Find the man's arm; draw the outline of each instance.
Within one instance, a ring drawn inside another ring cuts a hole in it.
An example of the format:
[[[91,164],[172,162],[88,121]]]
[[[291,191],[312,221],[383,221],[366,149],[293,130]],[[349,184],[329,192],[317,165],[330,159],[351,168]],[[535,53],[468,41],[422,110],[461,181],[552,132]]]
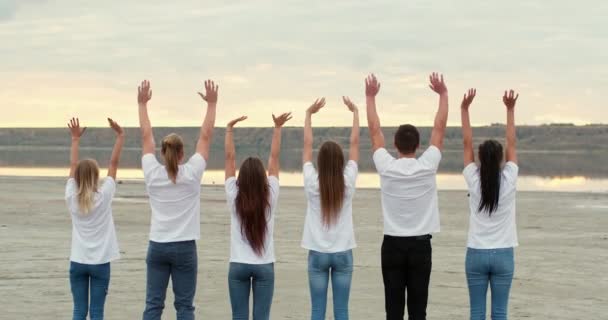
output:
[[[312,114],[316,113],[325,106],[325,98],[321,98],[316,100],[306,111],[304,130],[303,157],[302,155],[303,163],[312,161],[313,153],[313,135],[312,126],[311,122]]]
[[[196,148],[196,152],[202,155],[205,160],[208,160],[210,146],[212,142],[214,125],[216,116],[216,108],[218,96],[218,91],[219,87],[211,80],[207,80],[205,83],[205,88],[206,94],[198,93],[207,103],[207,109],[203,123],[201,127],[200,134]]]
[[[375,75],[371,74],[365,79],[366,105],[367,118],[370,137],[372,144],[372,150],[374,153],[377,149],[385,147],[385,142],[382,130],[381,129],[380,120],[376,108],[376,103],[375,98],[378,93],[380,89],[380,84],[377,80]]]
[[[70,164],[70,168],[69,177],[73,178],[75,174],[76,168],[78,164],[79,158],[79,142],[80,138],[86,130],[86,126],[85,128],[80,128],[79,119],[77,118],[73,118],[69,121],[68,125],[71,135],[71,141]]]
[[[290,113],[285,113],[276,118],[273,113],[273,118],[274,126],[271,147],[268,163],[268,175],[271,176],[279,177],[280,165],[280,158],[281,136],[281,128],[286,122],[292,118]]]
[[[434,122],[434,126],[431,135],[431,144],[441,150],[443,149],[443,145],[446,128],[447,124],[448,114],[448,91],[446,86],[444,82],[443,75],[439,75],[438,73],[434,73],[430,75],[430,83],[429,87],[435,92],[439,95],[439,106]]]
[[[138,105],[139,119],[142,142],[142,152],[144,155],[150,153],[155,154],[155,144],[151,125],[148,114],[147,106],[148,101],[152,98],[152,92],[150,88],[150,83],[148,80],[144,80],[138,88]]]
[[[514,113],[515,106],[519,95],[515,94],[514,90],[510,90],[509,92],[505,91],[503,98],[503,102],[507,109],[507,115],[506,138],[506,161],[517,163],[516,138],[515,116]]]
[[[469,89],[468,93],[464,95],[461,105],[462,137],[463,135],[463,159],[465,167],[474,162],[473,134],[470,122],[469,112],[469,108],[476,94],[476,89]]]

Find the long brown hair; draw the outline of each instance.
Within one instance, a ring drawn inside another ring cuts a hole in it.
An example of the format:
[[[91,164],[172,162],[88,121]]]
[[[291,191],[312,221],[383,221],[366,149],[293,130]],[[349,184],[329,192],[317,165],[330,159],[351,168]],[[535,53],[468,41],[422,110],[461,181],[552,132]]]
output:
[[[78,204],[81,213],[88,214],[94,205],[94,195],[97,190],[99,175],[99,168],[97,162],[92,159],[84,159],[79,161],[76,168],[74,176],[78,189]]]
[[[328,227],[336,222],[340,211],[343,205],[345,192],[344,171],[345,160],[342,148],[336,143],[332,141],[326,141],[320,148],[317,159],[318,169],[319,188],[322,212],[322,218],[324,225]]]
[[[270,205],[269,200],[269,189],[267,175],[262,161],[258,158],[248,157],[242,164],[239,170],[237,182],[238,188],[238,193],[235,202],[236,212],[241,224],[240,227],[241,234],[245,236],[254,252],[260,256],[264,253],[265,247],[264,239],[267,233],[267,218],[266,213]]]
[[[182,138],[178,135],[174,133],[171,133],[162,140],[161,153],[164,158],[166,169],[169,177],[175,185],[179,167],[179,162],[183,156],[183,152],[184,146]]]

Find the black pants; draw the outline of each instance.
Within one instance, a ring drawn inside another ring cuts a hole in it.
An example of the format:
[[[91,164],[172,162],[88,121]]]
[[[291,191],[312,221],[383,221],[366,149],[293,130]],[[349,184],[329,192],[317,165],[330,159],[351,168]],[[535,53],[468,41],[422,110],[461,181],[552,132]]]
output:
[[[385,307],[387,320],[404,320],[405,301],[407,292],[408,320],[425,320],[428,297],[428,289],[432,264],[431,258],[432,254],[430,235],[417,237],[397,237],[385,235],[381,251],[381,263],[385,292]]]

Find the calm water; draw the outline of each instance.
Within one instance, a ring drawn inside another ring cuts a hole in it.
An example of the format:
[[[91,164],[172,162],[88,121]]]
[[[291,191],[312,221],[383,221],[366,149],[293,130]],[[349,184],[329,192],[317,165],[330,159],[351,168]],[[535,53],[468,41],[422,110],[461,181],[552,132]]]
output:
[[[518,182],[518,189],[522,191],[548,191],[571,192],[591,192],[608,193],[608,179],[594,179],[582,176],[566,177],[556,177],[520,176]],[[69,170],[62,168],[30,168],[0,167],[0,176],[28,176],[51,177],[60,177],[67,176]],[[442,190],[464,190],[466,186],[463,176],[459,174],[439,174],[437,177],[438,188]],[[379,176],[375,173],[360,173],[358,177],[357,186],[363,188],[379,188]],[[302,176],[301,172],[281,172],[281,184],[284,186],[302,186]],[[209,170],[205,172],[203,179],[203,184],[222,184],[224,180],[224,172],[219,170]],[[139,169],[120,169],[118,172],[118,179],[127,180],[139,180],[143,179],[143,172]]]

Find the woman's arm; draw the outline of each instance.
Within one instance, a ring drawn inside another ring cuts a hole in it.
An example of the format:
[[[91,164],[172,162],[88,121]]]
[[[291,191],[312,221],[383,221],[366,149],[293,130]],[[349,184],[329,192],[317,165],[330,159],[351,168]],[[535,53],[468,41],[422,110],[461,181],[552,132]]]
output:
[[[352,160],[356,162],[359,160],[359,142],[360,138],[359,113],[357,106],[347,97],[343,97],[343,102],[353,114],[353,123],[351,131],[349,153],[349,160]]]
[[[216,116],[216,108],[218,97],[219,86],[215,84],[212,80],[207,80],[205,83],[205,95],[198,91],[198,93],[207,103],[207,109],[202,126],[201,127],[199,139],[196,148],[196,152],[202,155],[205,160],[208,160],[210,147],[212,142],[214,125]]]
[[[375,96],[376,96],[380,89],[380,84],[377,80],[374,74],[372,74],[365,79],[366,95],[366,104],[367,118],[370,137],[372,144],[372,152],[375,152],[377,149],[385,147],[385,142],[383,133],[381,129],[380,120],[376,108]]]
[[[108,170],[108,176],[116,180],[117,171],[120,157],[124,142],[125,138],[124,135],[124,131],[119,125],[119,124],[114,121],[110,118],[108,118],[109,125],[113,129],[116,134],[116,140],[113,149]]]
[[[312,152],[313,140],[313,134],[311,120],[312,114],[317,112],[324,107],[325,103],[325,98],[321,98],[316,100],[306,111],[305,123],[304,128],[304,135],[303,158],[303,163],[312,161],[313,151]]]
[[[142,139],[142,154],[155,153],[155,144],[151,125],[148,114],[147,107],[147,102],[152,98],[152,92],[150,88],[150,83],[148,80],[144,80],[138,88],[138,100],[139,120]]]
[[[76,168],[79,160],[79,142],[80,138],[84,133],[86,131],[86,127],[80,129],[79,118],[72,118],[68,124],[69,129],[71,134],[71,142],[70,165],[70,170],[69,177],[72,178],[74,177]]]
[[[476,89],[469,89],[467,94],[465,92],[461,106],[462,135],[463,137],[463,158],[465,167],[474,162],[473,134],[470,122],[469,112],[469,108],[476,95]]]
[[[291,113],[285,113],[277,117],[273,114],[274,127],[270,154],[268,162],[268,175],[271,176],[279,177],[280,165],[280,160],[281,134],[281,128],[286,122],[292,118]]]
[[[227,125],[225,136],[225,180],[236,175],[236,155],[234,143],[233,138],[233,129],[235,124],[246,119],[247,119],[246,115],[230,121]]]
[[[503,102],[507,109],[507,115],[506,138],[506,161],[517,163],[516,140],[516,135],[515,118],[514,111],[517,100],[519,95],[515,94],[514,90],[510,90],[509,92],[505,91],[503,98]]]

